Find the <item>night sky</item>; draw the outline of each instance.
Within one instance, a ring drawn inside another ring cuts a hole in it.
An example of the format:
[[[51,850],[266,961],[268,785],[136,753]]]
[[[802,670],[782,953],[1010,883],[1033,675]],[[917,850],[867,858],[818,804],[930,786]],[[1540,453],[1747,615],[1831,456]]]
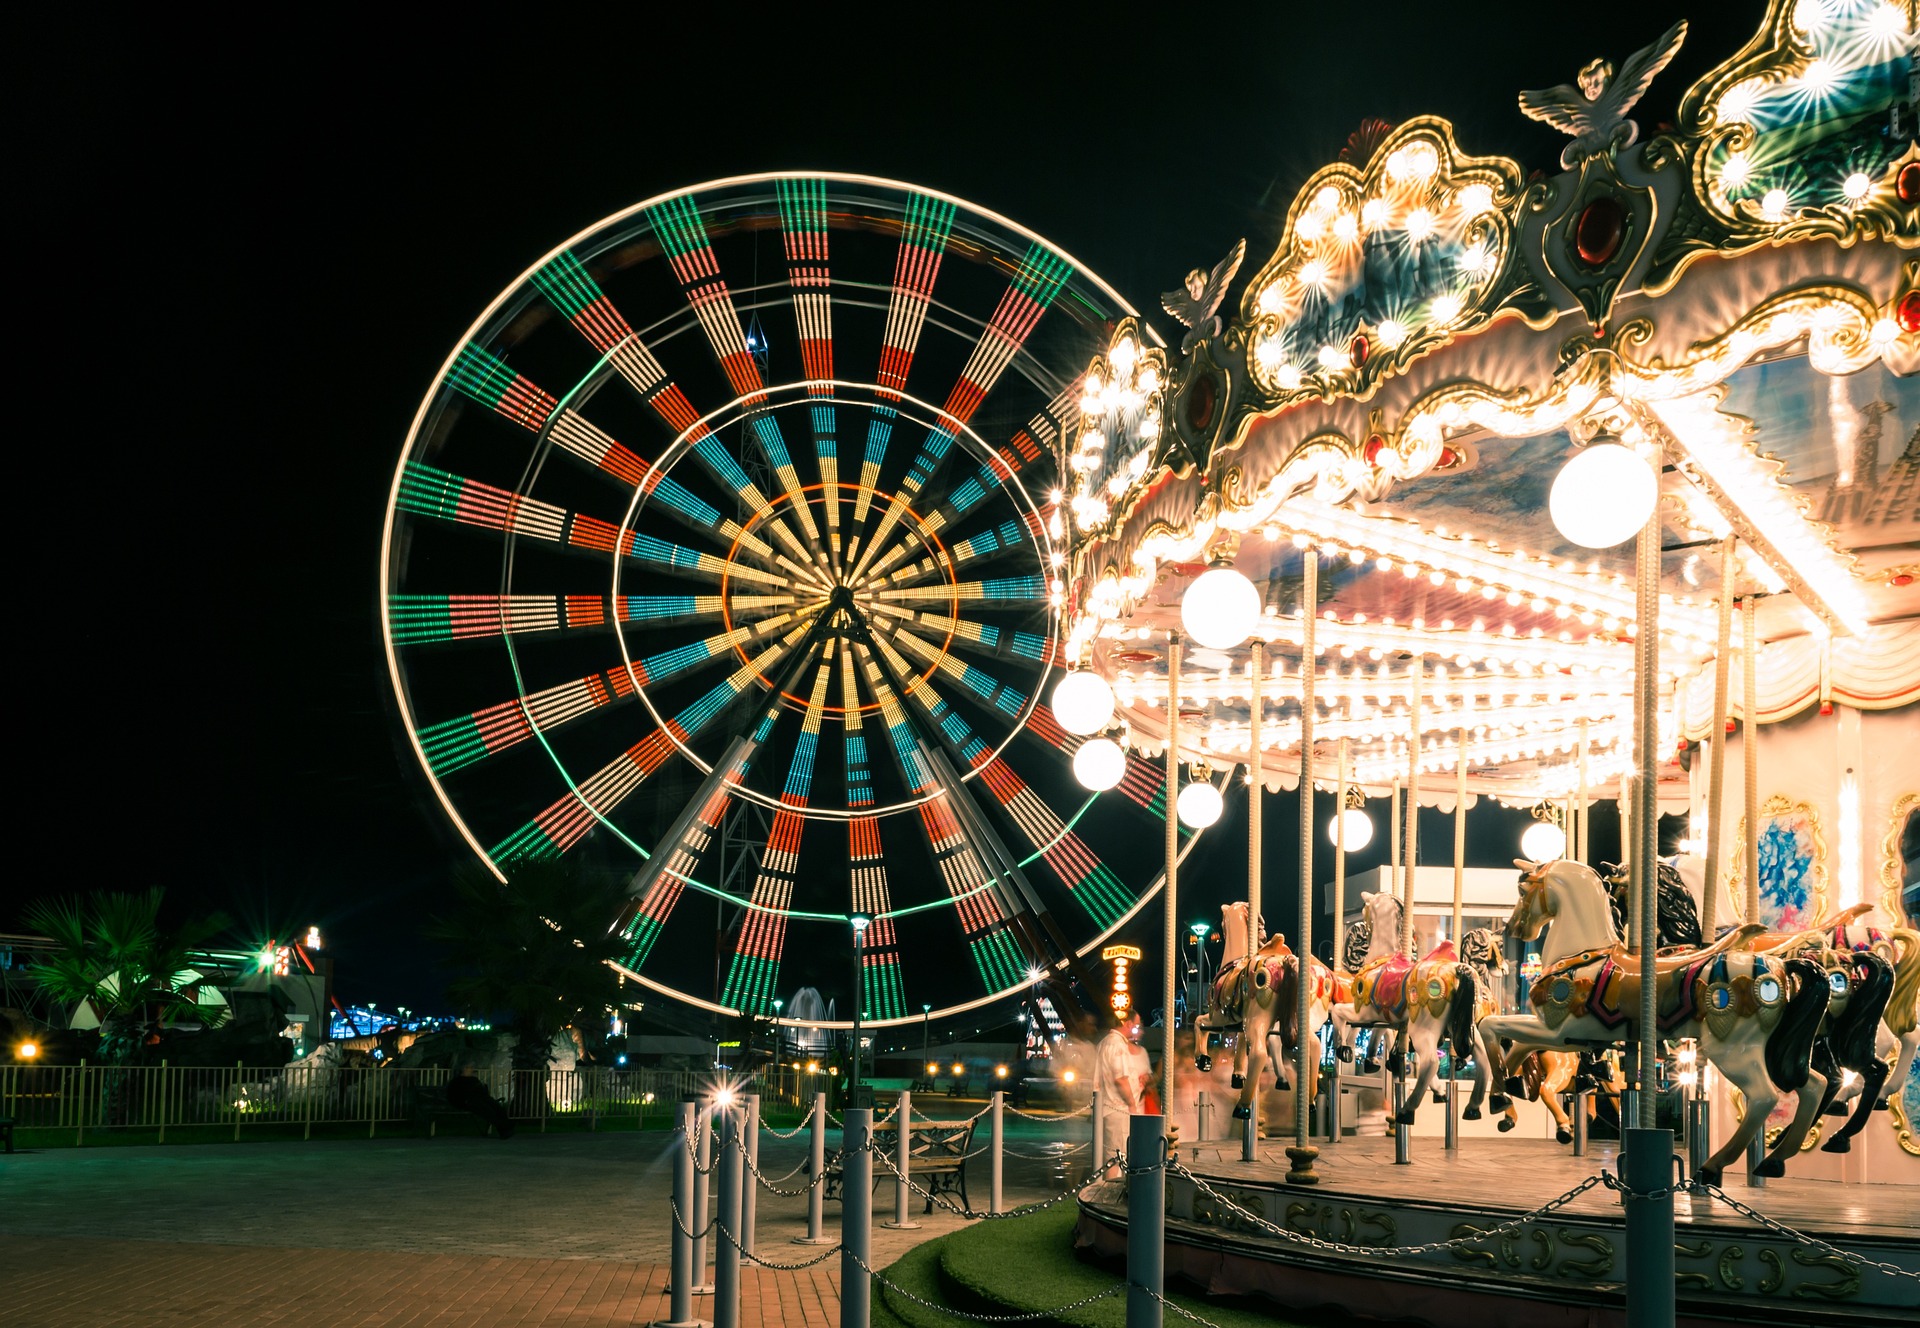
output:
[[[162,884],[179,913],[227,910],[243,943],[320,924],[332,942],[343,999],[434,1008],[442,981],[418,932],[461,857],[404,745],[378,645],[379,534],[389,481],[410,417],[454,341],[487,300],[556,241],[641,197],[733,173],[811,167],[891,176],[956,194],[1033,227],[1111,282],[1167,332],[1156,294],[1247,236],[1249,273],[1270,254],[1291,196],[1366,117],[1448,116],[1466,150],[1554,171],[1562,137],[1518,114],[1517,90],[1568,81],[1594,55],[1619,61],[1687,12],[1692,33],[1637,112],[1644,134],[1672,117],[1684,88],[1758,29],[1761,4],[1687,6],[1374,4],[1061,9],[891,6],[856,19],[848,11],[682,6],[610,23],[603,8],[424,21],[411,14],[221,19],[154,10],[76,30],[18,34],[12,171],[16,243],[14,489],[16,595],[42,607],[15,620],[15,869],[0,905],[0,930],[18,930],[24,902],[56,892]],[[1197,918],[1244,877],[1238,802],[1186,879]],[[1294,802],[1269,801],[1270,898],[1290,892]],[[1476,824],[1471,864],[1510,860],[1524,813]],[[1422,829],[1430,846],[1451,842],[1437,817]],[[1595,850],[1613,838],[1603,812]]]

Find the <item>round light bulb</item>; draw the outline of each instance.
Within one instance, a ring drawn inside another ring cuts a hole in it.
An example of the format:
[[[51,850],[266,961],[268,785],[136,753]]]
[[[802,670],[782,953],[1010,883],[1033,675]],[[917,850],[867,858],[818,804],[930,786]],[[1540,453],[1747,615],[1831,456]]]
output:
[[[1075,777],[1083,787],[1096,792],[1112,789],[1120,783],[1126,772],[1126,758],[1124,752],[1117,743],[1105,738],[1095,738],[1081,745],[1074,755],[1072,764]]]
[[[1554,479],[1549,496],[1549,512],[1558,533],[1573,543],[1591,549],[1613,548],[1638,533],[1646,524],[1658,500],[1658,481],[1651,467],[1637,453],[1618,443],[1595,443],[1584,448],[1565,465]]]
[[[1180,822],[1193,829],[1205,829],[1219,820],[1223,809],[1223,797],[1210,782],[1200,781],[1189,785],[1180,791],[1177,802],[1177,811]]]
[[[1533,823],[1523,834],[1520,847],[1522,855],[1530,862],[1551,862],[1559,859],[1566,848],[1566,836],[1561,828],[1549,822],[1542,821]]]
[[[1261,603],[1260,594],[1248,578],[1232,567],[1215,567],[1204,573],[1189,586],[1180,603],[1183,627],[1196,643],[1206,648],[1224,650],[1238,645],[1250,635],[1259,618]]]
[[[1067,674],[1054,688],[1051,703],[1056,719],[1067,732],[1078,735],[1097,734],[1109,725],[1114,711],[1115,699],[1111,686],[1099,674],[1083,670]]]
[[[1348,808],[1330,820],[1327,829],[1328,841],[1339,848],[1341,839],[1345,840],[1344,849],[1349,852],[1356,852],[1365,848],[1371,841],[1373,834],[1373,825],[1369,816],[1362,809]]]

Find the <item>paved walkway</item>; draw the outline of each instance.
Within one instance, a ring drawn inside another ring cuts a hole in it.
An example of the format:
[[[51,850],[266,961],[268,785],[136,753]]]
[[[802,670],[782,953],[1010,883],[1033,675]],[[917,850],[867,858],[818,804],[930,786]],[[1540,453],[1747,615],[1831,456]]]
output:
[[[671,1159],[668,1134],[521,1134],[511,1140],[457,1138],[52,1149],[0,1157],[0,1316],[10,1328],[221,1322],[300,1325],[635,1324],[666,1317]],[[838,1255],[800,1272],[744,1271],[743,1324],[830,1324],[838,1313]],[[805,1231],[805,1202],[760,1192],[757,1252],[771,1260],[796,1262],[819,1251],[790,1242]],[[920,1214],[917,1200],[911,1209],[920,1231],[872,1230],[873,1257],[882,1266],[918,1242],[961,1224],[949,1213]],[[1061,1188],[1053,1163],[1008,1156],[1006,1194],[1009,1204],[1050,1196]],[[1083,1140],[1086,1121],[1048,1128],[1010,1119],[1009,1149],[1032,1154],[1049,1139]],[[775,1179],[801,1162],[806,1141],[763,1140],[761,1170]],[[987,1158],[968,1164],[974,1207],[986,1207]],[[893,1216],[892,1185],[875,1191],[876,1220]],[[839,1203],[826,1206],[827,1235],[838,1236]]]

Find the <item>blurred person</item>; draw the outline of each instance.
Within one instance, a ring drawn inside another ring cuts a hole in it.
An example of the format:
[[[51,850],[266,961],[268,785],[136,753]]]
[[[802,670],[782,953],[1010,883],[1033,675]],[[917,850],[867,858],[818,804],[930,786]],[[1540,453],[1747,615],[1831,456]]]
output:
[[[450,1107],[469,1112],[485,1120],[502,1140],[512,1137],[514,1125],[504,1106],[494,1098],[477,1076],[472,1061],[461,1064],[458,1074],[448,1082],[446,1097]]]

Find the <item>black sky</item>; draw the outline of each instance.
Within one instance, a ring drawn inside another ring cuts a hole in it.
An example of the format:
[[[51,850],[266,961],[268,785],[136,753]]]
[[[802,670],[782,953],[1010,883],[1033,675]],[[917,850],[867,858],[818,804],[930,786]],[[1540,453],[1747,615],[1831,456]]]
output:
[[[1692,35],[1641,107],[1642,129],[1672,118],[1682,90],[1760,26],[1759,3],[1685,5],[1375,4],[1116,7],[638,7],[620,19],[600,8],[208,17],[175,8],[17,36],[13,92],[15,516],[16,873],[0,904],[0,929],[17,929],[21,903],[52,892],[159,883],[182,910],[227,909],[248,939],[320,922],[334,939],[348,998],[424,1006],[438,994],[417,933],[458,856],[400,739],[377,640],[378,537],[390,476],[411,416],[448,349],[482,305],[557,240],[644,196],[736,172],[815,167],[892,176],[957,194],[1037,229],[1157,316],[1157,292],[1248,236],[1251,269],[1270,252],[1291,195],[1365,117],[1448,116],[1465,148],[1554,170],[1560,136],[1518,115],[1516,91],[1566,81],[1593,55],[1620,60],[1686,13]],[[1503,862],[1516,830],[1490,827],[1480,857]],[[1270,804],[1269,826],[1294,824],[1284,798]],[[1272,890],[1289,889],[1277,847]]]

